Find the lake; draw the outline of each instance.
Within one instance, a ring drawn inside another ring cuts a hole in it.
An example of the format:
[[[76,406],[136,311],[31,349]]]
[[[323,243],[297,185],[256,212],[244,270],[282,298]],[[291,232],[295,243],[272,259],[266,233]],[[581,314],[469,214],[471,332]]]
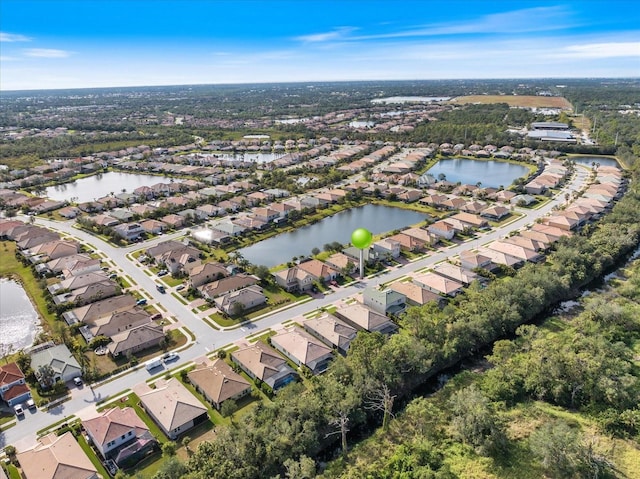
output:
[[[39,330],[40,324],[39,316],[22,286],[18,282],[5,278],[0,278],[0,345],[6,353],[6,345],[13,345],[12,351],[15,352],[26,347],[31,346]]]
[[[386,206],[369,204],[361,207],[346,210],[308,226],[276,236],[239,250],[244,257],[253,264],[271,267],[290,261],[294,256],[310,255],[313,248],[323,249],[323,245],[336,241],[345,245],[350,243],[351,234],[356,228],[363,227],[375,234],[385,233],[424,221],[426,217],[424,213]]]
[[[481,181],[483,187],[507,187],[516,179],[528,175],[529,169],[524,166],[507,162],[492,160],[481,160],[465,158],[440,159],[435,165],[427,171],[438,180],[440,174],[444,174],[447,181],[458,183],[474,185]]]
[[[582,164],[591,167],[594,161],[600,164],[600,166],[612,166],[620,168],[620,166],[615,158],[610,157],[588,156],[572,156],[568,158],[572,160],[578,164]]]
[[[131,193],[137,188],[141,186],[149,186],[159,183],[168,183],[172,181],[169,177],[151,175],[119,172],[108,172],[80,179],[72,183],[66,183],[46,188],[45,192],[46,196],[54,200],[63,201],[72,198],[79,203],[89,201],[109,195],[112,191],[116,195],[121,193],[124,188],[127,193]]]

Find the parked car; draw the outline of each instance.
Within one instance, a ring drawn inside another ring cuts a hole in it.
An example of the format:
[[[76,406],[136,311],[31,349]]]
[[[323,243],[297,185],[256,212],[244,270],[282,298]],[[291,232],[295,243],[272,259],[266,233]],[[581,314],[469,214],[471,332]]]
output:
[[[21,404],[18,404],[14,406],[14,409],[15,415],[19,417],[24,415],[24,410]]]
[[[168,362],[172,361],[177,360],[179,356],[177,353],[173,352],[169,352],[165,354],[164,354],[162,358],[165,363]]]
[[[74,384],[78,387],[82,386],[83,382],[81,378],[82,377],[74,377],[73,380]]]
[[[176,291],[180,291],[186,288],[185,287],[183,284],[181,284],[176,287]]]
[[[161,293],[163,294],[166,293],[166,290],[164,286],[162,285],[156,285],[156,289]]]
[[[142,306],[140,305],[145,305],[147,304],[147,300],[145,299],[141,299],[137,301],[136,304],[137,305]]]
[[[32,399],[28,399],[26,403],[26,406],[31,410],[32,410],[36,409],[36,405],[34,400]]]
[[[164,269],[159,271],[158,271],[157,275],[159,276],[163,276],[168,274],[168,270]]]
[[[151,315],[151,320],[155,320],[160,319],[162,318],[162,314],[161,313],[157,313],[152,316]]]

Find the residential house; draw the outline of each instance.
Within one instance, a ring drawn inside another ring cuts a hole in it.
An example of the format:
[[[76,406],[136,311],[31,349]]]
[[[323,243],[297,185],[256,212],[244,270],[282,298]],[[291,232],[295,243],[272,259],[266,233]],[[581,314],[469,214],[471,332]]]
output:
[[[176,229],[181,228],[185,223],[185,218],[177,214],[170,214],[161,218],[161,221],[166,224],[171,228]]]
[[[120,221],[114,217],[108,214],[98,214],[88,218],[91,222],[98,226],[107,227],[114,227],[120,223]]]
[[[78,306],[104,299],[117,295],[121,292],[119,285],[108,279],[101,280],[103,281],[96,282],[80,287],[69,292],[60,294],[53,297],[54,303],[57,304],[66,304],[71,303]]]
[[[198,288],[205,299],[212,300],[227,293],[239,290],[248,286],[254,285],[260,281],[256,277],[243,274],[238,274],[236,275],[222,278],[203,285]]]
[[[285,329],[270,338],[272,346],[282,353],[299,366],[303,365],[310,369],[313,374],[318,374],[324,372],[333,358],[332,349],[310,334],[297,326],[293,326]]]
[[[98,473],[96,468],[75,439],[72,432],[68,431],[58,437],[55,432],[39,438],[36,446],[31,449],[18,453],[16,457],[20,465],[24,479],[97,479],[101,477]]]
[[[459,254],[461,267],[468,270],[473,270],[476,268],[481,268],[490,271],[495,268],[490,257],[482,255],[482,254],[476,251],[470,250],[465,250]]]
[[[459,282],[466,286],[479,279],[478,275],[470,270],[462,268],[447,262],[441,262],[433,267],[433,272],[446,278]]]
[[[340,275],[340,271],[317,259],[313,259],[302,262],[298,265],[298,268],[312,275],[316,281],[328,282],[336,279],[337,276]]]
[[[251,393],[251,384],[240,375],[233,370],[224,360],[218,359],[211,361],[205,358],[202,362],[196,361],[195,369],[189,371],[187,375],[190,382],[218,411],[226,400],[237,400]]]
[[[392,289],[386,288],[382,289],[370,286],[364,289],[363,294],[363,301],[364,305],[379,313],[396,315],[404,311],[406,307],[406,297],[402,294]]]
[[[70,325],[80,322],[89,323],[96,320],[101,317],[133,308],[136,303],[136,298],[128,294],[113,297],[70,310],[63,313],[63,319]]]
[[[390,284],[388,288],[405,296],[407,305],[412,306],[422,306],[432,301],[441,302],[441,297],[437,294],[409,281],[397,281]]]
[[[360,303],[354,303],[337,310],[334,315],[346,322],[360,331],[365,330],[371,332],[379,332],[383,334],[388,335],[395,333],[399,327],[383,314],[379,313]]]
[[[196,288],[204,284],[229,276],[228,272],[224,265],[216,262],[211,262],[207,263],[203,263],[194,267],[189,270],[189,287]]]
[[[441,238],[449,240],[453,239],[457,229],[453,226],[442,220],[433,223],[427,227],[428,232]]]
[[[146,324],[150,323],[151,319],[151,315],[146,311],[138,306],[135,306],[126,310],[113,312],[97,318],[85,322],[85,326],[80,329],[88,344],[95,336],[102,336],[111,337],[121,332]]]
[[[280,212],[270,207],[262,207],[258,208],[253,208],[253,216],[257,219],[266,223],[270,223],[281,217],[280,216]]]
[[[287,363],[285,359],[281,356],[272,348],[260,341],[257,341],[251,345],[246,347],[242,347],[231,354],[232,360],[242,368],[242,370],[252,378],[266,383],[273,391],[277,391],[288,384],[297,380],[298,375]]]
[[[511,213],[510,209],[503,206],[496,205],[485,209],[480,213],[480,216],[496,221],[498,221],[507,216]]]
[[[83,420],[82,424],[90,442],[104,460],[113,459],[119,467],[131,466],[143,458],[148,452],[156,447],[158,443],[146,425],[131,407],[120,408],[114,407],[101,412],[98,416],[90,419]]]
[[[357,329],[331,314],[325,313],[321,315],[304,321],[303,325],[304,329],[320,339],[326,344],[335,349],[341,354],[346,355],[351,342],[357,336]]]
[[[53,345],[45,349],[41,349],[31,353],[31,368],[34,370],[36,377],[43,387],[49,386],[43,383],[44,378],[42,378],[39,372],[41,367],[50,366],[53,370],[53,381],[55,382],[59,380],[63,382],[68,382],[82,375],[82,369],[65,344]]]
[[[25,377],[17,363],[13,362],[0,366],[0,398],[6,402],[9,407],[19,404],[31,398],[31,392],[26,382]]]
[[[390,257],[391,258],[399,258],[401,249],[401,244],[397,241],[393,239],[389,238],[384,238],[374,242],[372,245],[373,250],[382,258]]]
[[[432,272],[429,272],[417,275],[412,280],[418,285],[434,293],[452,297],[462,292],[463,288],[463,284],[457,281],[444,277]]]
[[[337,252],[326,258],[324,262],[331,267],[341,272],[341,274],[350,274],[357,270],[360,261],[353,259],[341,252]]]
[[[107,345],[108,352],[114,357],[128,356],[149,348],[159,346],[161,342],[165,340],[165,337],[162,326],[156,325],[152,323],[147,323],[122,331],[111,336],[112,342]]]
[[[154,390],[145,384],[148,391],[138,393],[140,403],[143,408],[170,440],[174,440],[195,426],[208,420],[208,410],[182,383],[175,378],[156,381]]]
[[[263,292],[262,288],[256,285],[252,285],[238,290],[227,293],[214,299],[217,308],[225,313],[233,316],[248,310],[250,310],[266,303],[267,299]]]
[[[50,284],[47,288],[52,295],[58,294],[63,291],[72,291],[76,289],[85,287],[94,283],[98,283],[104,281],[109,281],[106,273],[100,270],[101,271],[96,271],[71,277],[59,282]]]
[[[314,279],[313,275],[302,269],[296,266],[274,273],[273,273],[276,283],[288,292],[297,291],[303,292],[312,288]]]
[[[146,234],[158,234],[164,232],[167,228],[167,224],[162,221],[157,220],[153,219],[149,219],[140,222],[140,225]]]
[[[114,227],[114,231],[117,235],[121,237],[127,241],[132,241],[140,237],[144,232],[144,230],[140,224],[136,222],[131,223],[126,223],[118,225]]]
[[[465,212],[461,212],[453,215],[446,219],[456,220],[460,222],[467,228],[484,228],[488,226],[487,220],[475,214]]]
[[[172,274],[176,274],[182,272],[187,264],[197,261],[200,257],[200,250],[192,246],[179,243],[178,246],[155,257],[156,264],[163,266]]]
[[[401,232],[401,234],[409,236],[423,243],[424,246],[430,246],[438,241],[438,237],[434,235],[428,231],[424,229],[416,227],[412,227],[406,229]],[[390,238],[395,239],[395,237],[393,236]],[[401,239],[397,241],[402,241]]]
[[[396,241],[399,243],[401,250],[405,251],[414,252],[424,250],[426,243],[424,241],[412,236],[406,234],[402,232],[401,233],[390,236],[389,239]]]
[[[77,254],[79,250],[79,245],[76,241],[55,240],[55,241],[44,243],[28,250],[26,250],[26,256],[37,259],[36,261],[30,260],[33,262],[46,262],[63,257]]]
[[[528,249],[519,245],[500,240],[491,242],[487,246],[487,248],[506,254],[519,259],[523,261],[527,261],[536,263],[544,260],[544,255],[536,251]]]

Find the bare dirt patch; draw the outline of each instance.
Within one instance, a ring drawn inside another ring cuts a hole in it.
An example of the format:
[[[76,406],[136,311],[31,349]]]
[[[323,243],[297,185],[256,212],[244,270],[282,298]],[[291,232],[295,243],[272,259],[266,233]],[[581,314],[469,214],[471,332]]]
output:
[[[505,103],[512,107],[560,108],[564,110],[572,110],[573,108],[570,102],[563,97],[528,96],[504,95],[472,95],[468,96],[462,96],[454,98],[449,102],[460,104],[482,104]]]

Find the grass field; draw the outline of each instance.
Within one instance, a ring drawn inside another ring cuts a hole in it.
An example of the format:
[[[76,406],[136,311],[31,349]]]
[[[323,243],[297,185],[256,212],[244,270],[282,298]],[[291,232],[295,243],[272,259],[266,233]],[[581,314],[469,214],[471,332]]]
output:
[[[529,96],[503,95],[472,95],[457,97],[451,100],[451,103],[464,104],[470,104],[468,103],[479,104],[507,103],[509,106],[518,107],[556,108],[566,110],[573,110],[573,107],[569,101],[562,97]]]

